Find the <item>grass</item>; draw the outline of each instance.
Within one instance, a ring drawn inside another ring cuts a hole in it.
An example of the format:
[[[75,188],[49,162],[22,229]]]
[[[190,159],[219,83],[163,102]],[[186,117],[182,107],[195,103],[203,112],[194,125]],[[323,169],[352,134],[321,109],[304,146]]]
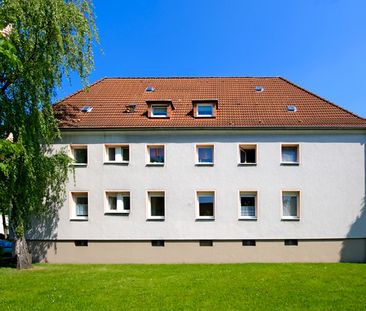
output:
[[[34,270],[20,271],[10,268],[0,268],[0,310],[170,310],[345,310],[366,310],[366,264],[224,264],[222,265],[35,265]]]

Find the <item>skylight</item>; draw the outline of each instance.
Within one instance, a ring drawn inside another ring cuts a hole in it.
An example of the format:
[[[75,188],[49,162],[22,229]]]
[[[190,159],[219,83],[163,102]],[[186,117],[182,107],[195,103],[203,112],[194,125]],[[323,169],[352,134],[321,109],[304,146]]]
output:
[[[154,92],[155,90],[156,89],[152,86],[147,86],[145,90],[147,92]]]
[[[287,107],[287,111],[292,112],[296,112],[297,111],[297,107],[294,105],[288,105]]]
[[[256,86],[255,89],[256,92],[260,92],[264,91],[264,87],[262,86]]]
[[[83,112],[88,113],[92,111],[93,107],[91,106],[83,106],[80,111]]]

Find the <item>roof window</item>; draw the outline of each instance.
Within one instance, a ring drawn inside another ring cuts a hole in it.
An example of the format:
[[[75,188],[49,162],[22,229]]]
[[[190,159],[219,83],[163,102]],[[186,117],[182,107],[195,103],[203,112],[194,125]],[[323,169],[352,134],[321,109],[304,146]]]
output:
[[[86,113],[88,113],[92,111],[93,107],[91,106],[83,106],[80,111]]]
[[[129,104],[131,105],[126,105],[126,109],[125,112],[127,113],[131,113],[135,112],[136,108],[136,104]]]
[[[156,89],[152,86],[147,86],[145,90],[147,92],[154,92],[155,90]]]
[[[290,112],[296,112],[297,111],[297,107],[294,105],[288,105],[287,107],[287,111]]]
[[[256,92],[260,92],[264,91],[264,87],[262,86],[256,86],[255,89]]]

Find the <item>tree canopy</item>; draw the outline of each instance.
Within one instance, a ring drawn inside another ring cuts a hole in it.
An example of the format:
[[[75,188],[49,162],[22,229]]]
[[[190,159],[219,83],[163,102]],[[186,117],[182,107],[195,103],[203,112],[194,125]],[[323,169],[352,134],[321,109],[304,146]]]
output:
[[[0,207],[3,213],[9,214],[9,220],[16,242],[16,252],[18,256],[18,267],[29,267],[29,257],[24,235],[31,219],[59,206],[64,201],[64,189],[68,174],[70,160],[65,151],[56,153],[51,151],[52,144],[60,135],[52,107],[56,90],[65,78],[69,78],[71,72],[76,72],[86,86],[87,78],[93,68],[93,42],[98,41],[92,3],[86,0],[0,0],[0,168]]]

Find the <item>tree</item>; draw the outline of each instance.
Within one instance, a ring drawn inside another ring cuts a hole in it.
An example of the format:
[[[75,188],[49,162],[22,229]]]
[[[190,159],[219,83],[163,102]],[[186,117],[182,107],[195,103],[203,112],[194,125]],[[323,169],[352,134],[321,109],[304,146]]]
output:
[[[64,78],[70,78],[69,72],[76,72],[85,86],[89,74],[93,68],[93,58],[92,47],[94,42],[98,40],[92,4],[87,0],[0,0],[0,73],[0,210],[8,215],[11,228],[14,235],[18,269],[31,267],[31,259],[25,238],[25,234],[33,219],[48,213],[50,209],[59,207],[64,199],[66,182],[70,165],[70,160],[65,151],[52,152],[52,143],[60,137],[58,126],[52,107],[52,102],[55,97],[55,92]],[[6,138],[12,135],[12,141]]]

